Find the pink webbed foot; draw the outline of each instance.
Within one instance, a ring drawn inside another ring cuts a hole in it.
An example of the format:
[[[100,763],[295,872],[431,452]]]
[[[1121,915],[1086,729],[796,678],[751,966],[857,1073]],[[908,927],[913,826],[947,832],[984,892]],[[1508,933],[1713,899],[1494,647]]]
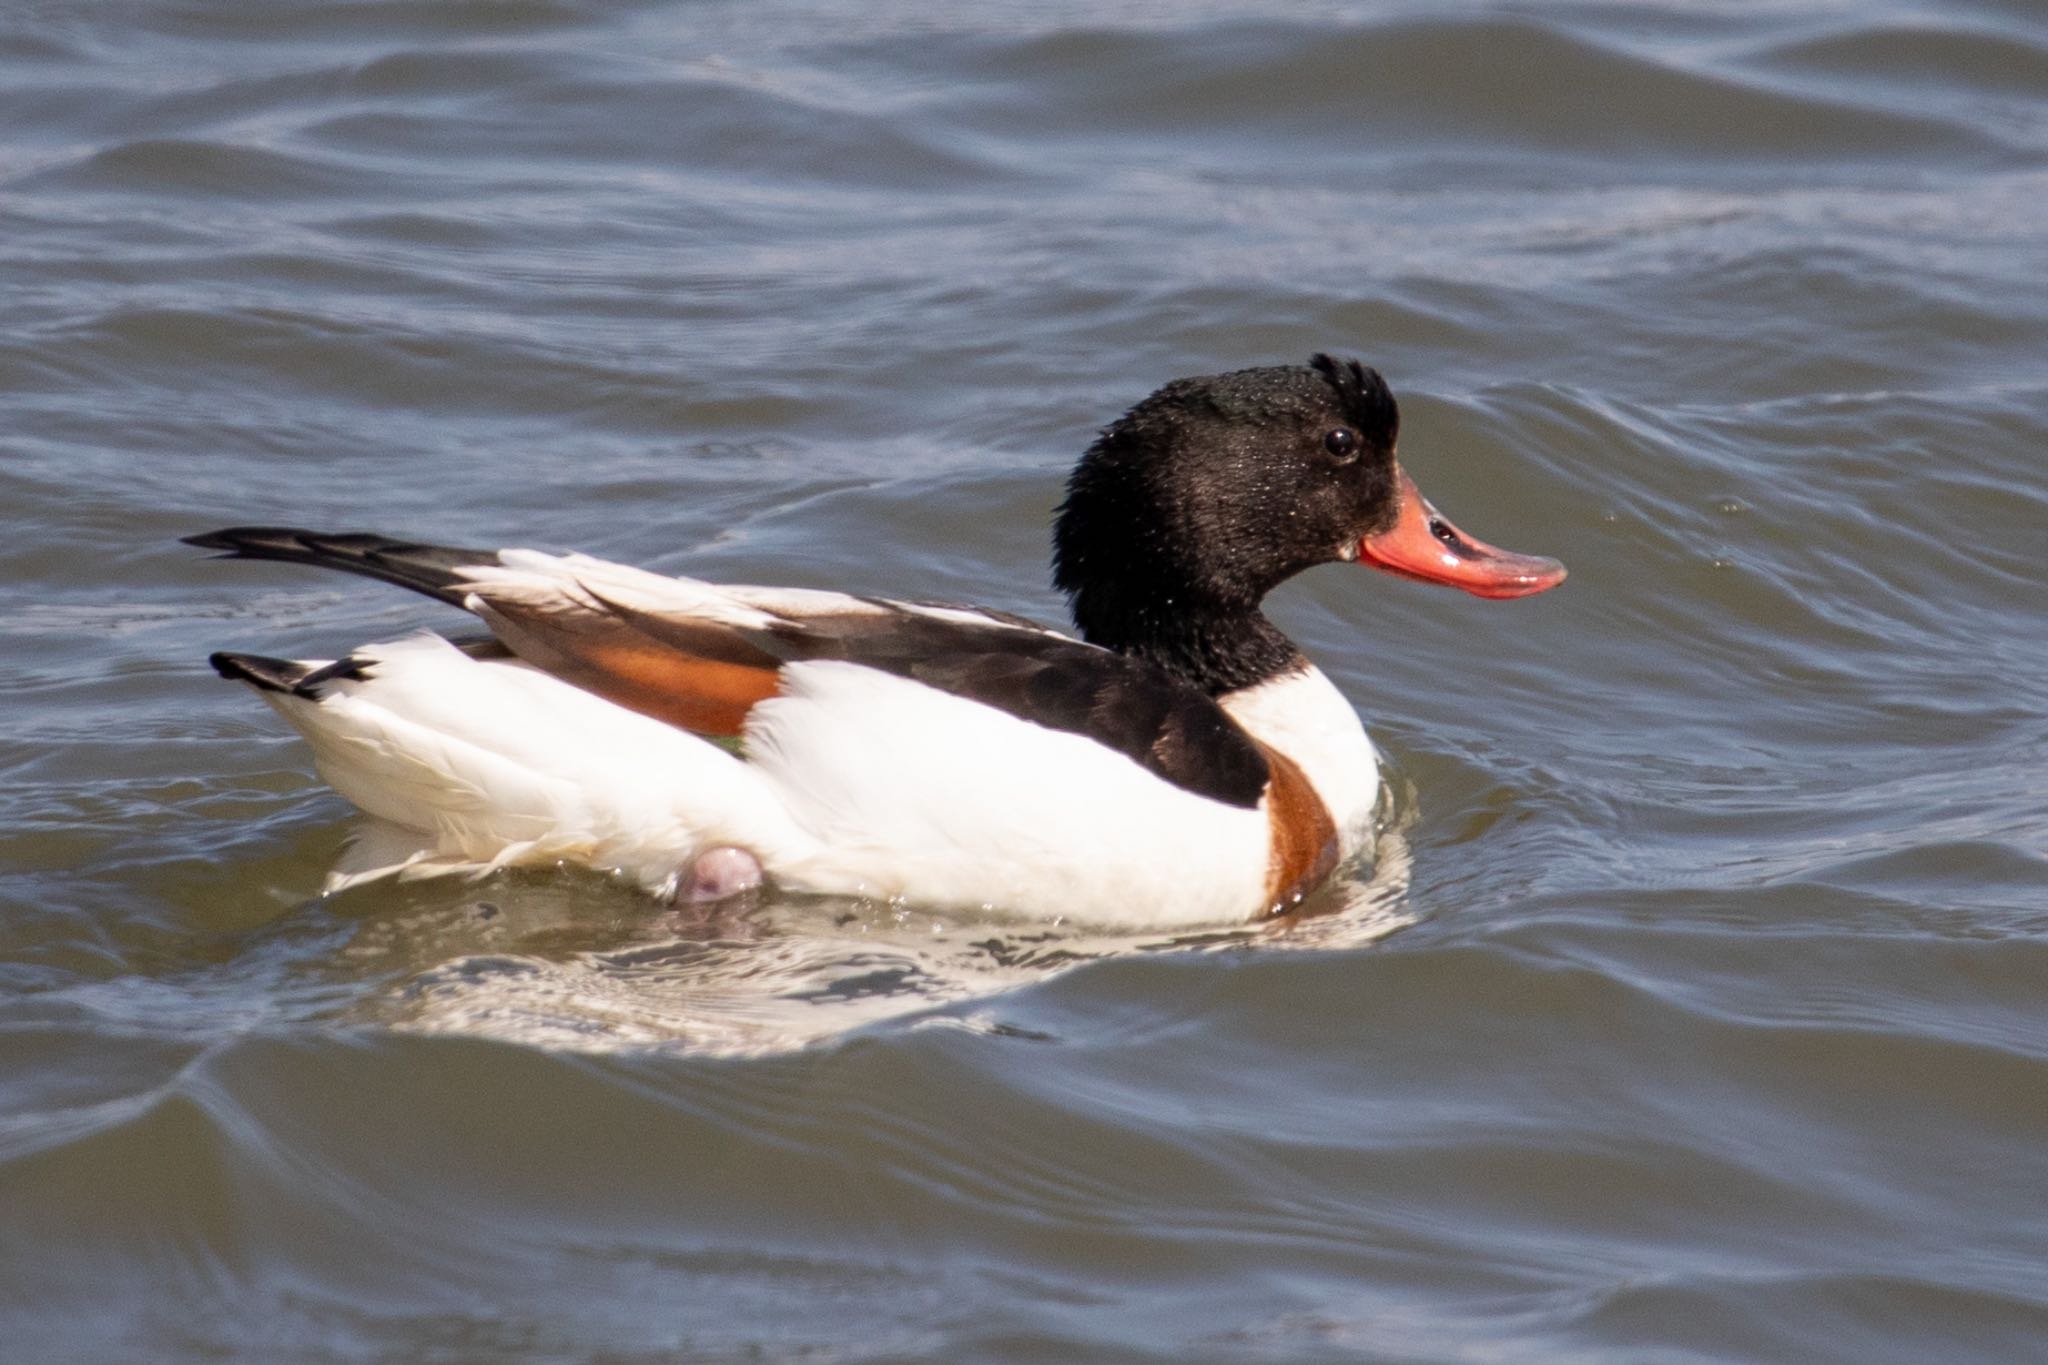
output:
[[[760,888],[764,880],[764,873],[760,863],[749,851],[733,846],[718,846],[700,852],[684,871],[675,894],[675,901],[682,904],[706,904],[725,900]]]

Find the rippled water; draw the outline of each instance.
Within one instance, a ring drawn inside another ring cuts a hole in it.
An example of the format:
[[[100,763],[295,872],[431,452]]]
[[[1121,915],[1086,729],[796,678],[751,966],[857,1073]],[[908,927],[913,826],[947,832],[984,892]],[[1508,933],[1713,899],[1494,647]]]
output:
[[[996,14],[929,4],[50,0],[0,15],[0,689],[0,1331],[7,1360],[2023,1360],[2048,1355],[2048,491],[2048,29],[2033,4],[1019,5]],[[1043,530],[1062,472],[1097,426],[1169,376],[1298,359],[1328,347],[1379,364],[1405,399],[1404,455],[1436,502],[1480,536],[1568,561],[1564,590],[1507,606],[1330,567],[1283,590],[1273,611],[1360,707],[1392,765],[1391,853],[1326,916],[1291,928],[1113,939],[909,909],[797,900],[691,919],[574,872],[318,893],[352,820],[268,711],[203,668],[209,648],[318,653],[447,619],[374,585],[200,560],[174,538],[230,521],[362,526],[462,543],[555,545],[712,577],[956,598],[1049,617]]]

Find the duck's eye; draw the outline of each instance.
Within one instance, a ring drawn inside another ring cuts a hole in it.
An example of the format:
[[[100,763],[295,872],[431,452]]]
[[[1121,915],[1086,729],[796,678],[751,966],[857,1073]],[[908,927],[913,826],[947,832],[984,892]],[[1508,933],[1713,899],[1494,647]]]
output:
[[[1340,427],[1327,432],[1322,442],[1328,453],[1339,460],[1348,460],[1356,453],[1358,446],[1358,436],[1349,427]]]

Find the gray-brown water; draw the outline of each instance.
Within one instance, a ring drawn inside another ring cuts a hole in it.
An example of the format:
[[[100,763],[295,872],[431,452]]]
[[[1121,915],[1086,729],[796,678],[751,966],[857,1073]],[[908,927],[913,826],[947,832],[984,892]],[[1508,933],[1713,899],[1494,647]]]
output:
[[[2048,493],[2048,21],[2036,4],[1036,5],[50,0],[0,13],[0,1277],[0,1357],[10,1361],[1263,1360],[2014,1361],[2048,1359]],[[1387,858],[1340,912],[1292,931],[1120,940],[901,908],[780,901],[701,924],[575,872],[318,895],[352,820],[268,711],[203,668],[213,647],[316,654],[451,619],[396,591],[284,569],[208,564],[174,538],[233,521],[366,527],[463,543],[569,546],[680,573],[970,600],[1048,617],[1043,528],[1063,471],[1097,426],[1169,376],[1300,359],[1325,348],[1381,365],[1405,399],[1404,455],[1433,500],[1475,534],[1571,564],[1560,592],[1503,605],[1333,567],[1290,585],[1272,606],[1383,741],[1397,793]]]

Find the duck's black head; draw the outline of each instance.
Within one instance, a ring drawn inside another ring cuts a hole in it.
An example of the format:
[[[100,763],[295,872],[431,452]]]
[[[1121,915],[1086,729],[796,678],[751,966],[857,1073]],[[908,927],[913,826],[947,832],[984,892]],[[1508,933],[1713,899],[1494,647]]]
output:
[[[1215,695],[1253,684],[1300,664],[1300,655],[1257,611],[1265,594],[1295,573],[1326,561],[1363,559],[1396,573],[1454,584],[1486,596],[1520,596],[1552,586],[1564,576],[1555,561],[1505,554],[1461,535],[1423,500],[1396,461],[1399,408],[1380,374],[1356,362],[1317,355],[1305,366],[1266,367],[1173,381],[1103,431],[1075,468],[1054,531],[1054,577],[1087,640],[1151,658]]]

